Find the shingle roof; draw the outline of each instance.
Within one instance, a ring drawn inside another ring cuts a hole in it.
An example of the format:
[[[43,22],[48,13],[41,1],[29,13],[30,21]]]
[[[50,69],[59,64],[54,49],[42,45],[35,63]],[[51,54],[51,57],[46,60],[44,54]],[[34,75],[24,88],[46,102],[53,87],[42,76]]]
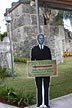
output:
[[[6,12],[4,14],[5,17],[8,13],[12,12],[17,6],[19,6],[22,2],[23,4],[26,3],[30,3],[31,0],[20,0],[17,2],[12,2],[12,7],[10,8],[6,8]]]

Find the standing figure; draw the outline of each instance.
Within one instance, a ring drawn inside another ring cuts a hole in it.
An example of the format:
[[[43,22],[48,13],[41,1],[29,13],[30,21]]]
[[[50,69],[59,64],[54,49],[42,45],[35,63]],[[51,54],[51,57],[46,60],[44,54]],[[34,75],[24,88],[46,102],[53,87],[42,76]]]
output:
[[[42,97],[42,83],[43,81],[44,89],[44,104],[43,108],[45,107],[46,108],[50,108],[49,103],[49,94],[48,96],[49,90],[50,76],[47,76],[43,77],[35,77],[36,84],[37,90],[37,108],[42,108],[42,100],[43,102]],[[44,35],[43,34],[39,34],[37,37],[38,45],[33,47],[31,51],[31,60],[51,60],[52,59],[50,49],[46,46],[44,44]]]

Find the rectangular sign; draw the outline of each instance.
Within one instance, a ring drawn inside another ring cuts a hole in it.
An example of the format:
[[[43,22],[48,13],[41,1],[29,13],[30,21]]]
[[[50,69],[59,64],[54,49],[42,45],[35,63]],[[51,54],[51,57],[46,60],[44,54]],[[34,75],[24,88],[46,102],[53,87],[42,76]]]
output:
[[[38,60],[36,61],[29,61],[27,62],[28,66],[28,76],[31,77],[39,77],[48,76],[57,75],[57,69],[56,60]]]

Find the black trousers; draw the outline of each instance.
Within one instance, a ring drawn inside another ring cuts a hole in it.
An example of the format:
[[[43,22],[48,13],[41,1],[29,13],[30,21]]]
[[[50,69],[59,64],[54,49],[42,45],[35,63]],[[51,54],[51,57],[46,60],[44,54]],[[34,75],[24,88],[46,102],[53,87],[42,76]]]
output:
[[[50,77],[37,77],[35,78],[37,89],[37,103],[39,107],[42,103],[42,80],[43,78],[44,86],[44,103],[47,107],[49,105],[49,101],[48,94],[49,87]]]

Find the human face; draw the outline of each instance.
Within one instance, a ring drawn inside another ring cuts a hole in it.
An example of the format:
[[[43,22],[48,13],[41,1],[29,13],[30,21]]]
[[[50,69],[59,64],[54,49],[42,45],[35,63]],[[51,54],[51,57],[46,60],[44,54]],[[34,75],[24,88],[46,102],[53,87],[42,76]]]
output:
[[[44,36],[43,35],[39,35],[38,38],[38,42],[41,46],[44,42]]]

